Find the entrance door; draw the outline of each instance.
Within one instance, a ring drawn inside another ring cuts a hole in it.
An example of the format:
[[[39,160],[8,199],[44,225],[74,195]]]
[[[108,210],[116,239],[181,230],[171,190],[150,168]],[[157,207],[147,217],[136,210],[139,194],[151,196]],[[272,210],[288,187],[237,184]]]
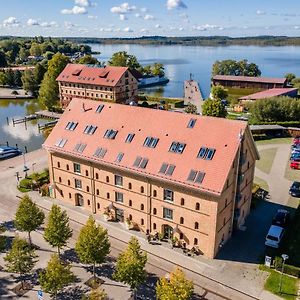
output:
[[[173,228],[171,226],[167,225],[163,225],[163,230],[164,238],[171,239],[173,236]]]
[[[119,222],[124,222],[124,210],[118,209],[116,209],[116,221]]]
[[[78,206],[84,206],[84,200],[82,195],[77,193],[76,195],[75,193],[75,205]]]

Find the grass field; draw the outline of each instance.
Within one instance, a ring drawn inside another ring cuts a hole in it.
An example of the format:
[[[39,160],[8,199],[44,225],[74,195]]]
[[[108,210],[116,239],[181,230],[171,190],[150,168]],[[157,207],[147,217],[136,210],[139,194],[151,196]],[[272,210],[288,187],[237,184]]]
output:
[[[256,144],[259,145],[276,144],[292,144],[292,138],[290,137],[286,137],[282,138],[277,138],[262,140],[256,141]]]
[[[255,176],[254,179],[254,183],[259,185],[260,187],[260,188],[264,189],[264,190],[269,192],[269,188],[268,183],[264,180],[260,178]]]
[[[256,163],[256,167],[266,174],[269,174],[271,170],[273,163],[277,150],[277,148],[269,148],[271,149],[267,149],[259,151],[260,157],[260,161],[259,159]]]

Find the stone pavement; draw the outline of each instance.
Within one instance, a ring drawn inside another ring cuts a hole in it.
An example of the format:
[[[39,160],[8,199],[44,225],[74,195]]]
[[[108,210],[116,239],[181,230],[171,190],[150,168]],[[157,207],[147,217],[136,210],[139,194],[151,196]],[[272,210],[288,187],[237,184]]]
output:
[[[105,222],[101,216],[94,216],[99,223],[107,228],[113,244],[123,248],[133,234],[137,236],[143,249],[148,252],[149,261],[156,261],[157,268],[163,268],[169,271],[173,269],[175,264],[187,269],[185,271],[188,277],[192,279],[197,283],[210,290],[218,292],[220,295],[224,295],[231,299],[280,299],[268,292],[263,290],[263,284],[267,274],[258,270],[258,268],[256,264],[236,261],[222,260],[210,260],[200,256],[195,258],[188,257],[177,250],[171,249],[168,244],[160,245],[151,245],[146,242],[144,236],[140,233],[134,233],[125,229],[122,224]],[[13,204],[17,205],[18,200],[15,195],[21,194],[16,189],[16,183],[15,172],[18,171],[23,175],[22,168],[23,160],[21,156],[10,160],[0,162],[0,207],[4,210],[8,212],[13,210]],[[84,224],[89,216],[88,212],[78,207],[69,206],[63,203],[59,203],[68,213],[71,218],[80,230],[80,223]],[[43,150],[37,150],[26,155],[26,159],[29,167],[34,163],[37,171],[42,169],[47,166],[47,158]],[[36,192],[30,194],[40,206],[49,209],[53,203],[58,201],[48,198],[41,198]],[[253,296],[252,298],[234,290],[234,289],[242,291]]]

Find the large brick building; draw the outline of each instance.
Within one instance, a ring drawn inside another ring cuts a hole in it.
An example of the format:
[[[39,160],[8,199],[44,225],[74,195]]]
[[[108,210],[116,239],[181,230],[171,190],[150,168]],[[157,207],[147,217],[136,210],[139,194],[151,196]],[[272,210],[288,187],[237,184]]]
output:
[[[73,98],[78,98],[123,103],[127,101],[134,101],[137,95],[138,87],[138,81],[127,67],[119,67],[107,66],[102,68],[98,67],[94,67],[78,64],[68,64],[58,77],[57,81],[59,85],[59,92],[61,105],[64,109],[68,105]]]
[[[128,219],[137,224],[142,231],[161,232],[168,237],[176,236],[189,247],[197,246],[206,257],[214,258],[220,247],[231,237],[233,230],[243,224],[250,210],[252,184],[254,175],[255,161],[259,156],[247,123],[219,118],[205,117],[137,107],[74,98],[43,145],[48,152],[52,196],[67,203],[83,207],[91,213],[100,215],[109,212],[120,222]]]

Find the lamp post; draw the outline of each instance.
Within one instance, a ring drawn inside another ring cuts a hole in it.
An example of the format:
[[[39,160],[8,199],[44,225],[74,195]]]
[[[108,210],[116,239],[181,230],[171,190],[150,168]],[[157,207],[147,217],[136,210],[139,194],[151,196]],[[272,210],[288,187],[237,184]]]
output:
[[[281,293],[282,285],[282,280],[284,269],[284,267],[285,261],[290,257],[286,254],[282,254],[281,256],[283,260],[281,272],[280,282],[279,289],[279,293]]]
[[[32,173],[34,173],[34,167],[36,164],[37,163],[32,163]]]

